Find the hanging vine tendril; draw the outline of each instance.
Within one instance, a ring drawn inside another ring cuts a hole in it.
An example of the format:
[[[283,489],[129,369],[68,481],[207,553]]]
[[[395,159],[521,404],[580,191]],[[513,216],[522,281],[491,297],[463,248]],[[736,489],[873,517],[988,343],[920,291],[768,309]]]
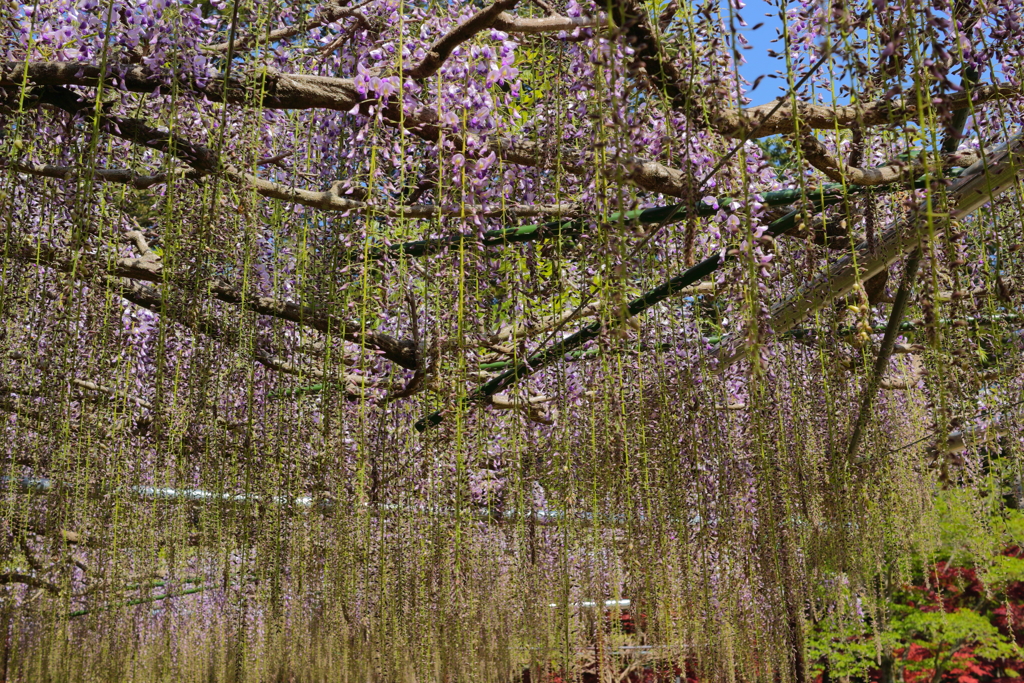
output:
[[[424,681],[625,683],[644,680],[809,681],[831,665],[816,635],[830,623],[886,625],[885,596],[935,540],[951,491],[978,506],[1016,461],[1021,439],[1022,155],[1019,2],[767,3],[771,17],[761,29],[744,3],[330,1],[326,4],[155,0],[44,0],[4,5],[0,94],[0,681]],[[743,47],[753,30],[778,30],[779,98],[761,102]],[[880,636],[869,658],[893,669],[893,644]]]

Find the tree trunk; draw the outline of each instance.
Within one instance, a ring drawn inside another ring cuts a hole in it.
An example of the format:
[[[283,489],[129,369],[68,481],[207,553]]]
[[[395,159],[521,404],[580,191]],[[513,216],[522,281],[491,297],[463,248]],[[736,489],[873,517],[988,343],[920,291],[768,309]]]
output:
[[[896,659],[891,652],[882,656],[881,661],[880,678],[879,683],[896,683]]]

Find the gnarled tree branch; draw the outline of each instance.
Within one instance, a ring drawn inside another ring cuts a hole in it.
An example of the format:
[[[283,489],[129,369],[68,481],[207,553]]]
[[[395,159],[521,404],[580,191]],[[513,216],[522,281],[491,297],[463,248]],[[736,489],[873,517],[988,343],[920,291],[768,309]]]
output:
[[[185,83],[193,92],[212,101],[274,109],[322,109],[347,112],[357,108],[365,114],[373,102],[360,96],[353,79],[286,73],[270,68],[253,73],[247,80],[232,80],[225,84],[223,78],[213,78],[202,84],[191,82]],[[794,133],[798,119],[802,129],[847,129],[905,122],[920,114],[916,100],[896,98],[843,106],[816,105],[804,102],[781,108],[772,116],[768,116],[775,105],[770,103],[740,110],[714,111],[714,130],[727,137],[741,138],[753,131],[755,137]],[[46,86],[96,86],[102,74],[100,67],[87,62],[7,62],[0,65],[0,87],[18,87],[24,84]],[[424,139],[436,141],[440,131],[439,121],[433,110],[405,111],[390,99],[382,112],[392,125],[401,124]],[[950,111],[957,111],[988,102],[1020,96],[1020,87],[1011,84],[998,83],[976,86],[967,91],[948,96],[942,106]],[[169,84],[168,77],[154,75],[140,65],[116,71],[119,86],[125,90],[149,94]],[[678,91],[680,106],[686,102],[685,89],[677,82],[659,84],[659,89],[675,100]],[[679,73],[666,61],[657,61],[658,66],[646,70],[669,78]],[[660,57],[653,47],[645,47],[643,53],[652,60]],[[490,149],[514,146],[510,143],[500,143]]]
[[[0,166],[6,166],[19,173],[62,180],[76,180],[84,174],[91,174],[93,178],[106,182],[125,184],[139,190],[148,189],[166,182],[168,177],[168,173],[160,173],[149,175],[140,175],[129,169],[89,169],[22,162],[15,162],[5,163],[0,162]],[[183,177],[188,174],[182,172]]]
[[[60,594],[60,589],[54,584],[24,573],[16,572],[7,572],[0,575],[0,584],[22,584],[32,588],[41,589],[55,595]]]
[[[437,72],[457,46],[470,39],[478,33],[491,27],[502,12],[513,8],[519,0],[498,0],[492,4],[477,12],[471,17],[458,25],[434,43],[421,63],[412,68],[406,69],[405,75],[418,79],[428,78]]]
[[[206,287],[216,299],[236,305],[259,314],[293,322],[322,332],[336,335],[357,344],[364,344],[388,359],[408,369],[416,369],[416,350],[411,341],[397,339],[383,332],[361,332],[362,325],[356,322],[346,322],[318,308],[262,296],[247,294],[225,280],[216,277],[206,281]],[[132,281],[165,282],[166,274],[162,263],[157,257],[127,257],[114,260],[109,267],[83,254],[76,260],[70,252],[41,244],[11,244],[8,250],[9,257],[34,262],[67,273],[74,273],[77,278],[100,280],[115,288],[122,297],[158,313],[163,313],[163,300],[159,293],[136,282],[119,281],[120,277]],[[215,338],[225,336],[213,320],[199,326],[202,333]]]
[[[564,31],[572,31],[577,28],[588,28],[600,26],[600,18],[593,16],[569,17],[558,15],[551,15],[540,18],[531,18],[521,17],[502,12],[492,24],[492,28],[510,33],[535,34]]]
[[[222,160],[208,147],[194,143],[182,137],[153,127],[138,119],[112,116],[100,116],[100,123],[113,135],[139,145],[154,149],[173,156],[188,164],[192,168],[191,177],[221,172],[224,177],[263,196],[328,211],[341,211],[367,213],[383,216],[427,219],[445,216],[453,217],[514,215],[529,216],[566,214],[571,207],[560,205],[519,205],[490,207],[421,205],[386,207],[348,199],[333,190],[318,192],[288,186],[266,180],[240,170]],[[72,115],[93,108],[94,104],[80,98],[74,93],[62,87],[51,86],[40,95],[40,101],[51,104]],[[74,177],[85,171],[52,167],[38,168],[21,165],[28,173],[64,178]],[[99,171],[93,176],[118,182],[128,182],[127,171]]]
[[[377,102],[360,96],[352,79],[289,74],[268,68],[247,80],[233,80],[225,85],[223,79],[214,78],[204,84],[186,83],[193,93],[213,101],[272,109],[322,109],[344,112],[358,111],[366,116]],[[479,148],[482,154],[494,152],[507,162],[548,169],[557,164],[565,172],[575,175],[586,173],[594,166],[592,162],[571,151],[556,155],[537,143],[505,136],[478,145],[465,145],[462,135],[444,129],[436,112],[426,108],[415,111],[404,109],[392,98],[382,103],[379,111],[386,123],[402,127],[424,140],[437,143],[443,135],[458,148]],[[0,87],[41,86],[96,86],[102,74],[99,67],[86,62],[8,62],[0,65]],[[620,159],[621,167],[608,170],[644,190],[675,196],[685,196],[692,182],[689,174],[654,161],[639,159]],[[138,65],[117,71],[119,87],[130,92],[151,93],[168,85],[167,77],[158,77]],[[63,105],[51,101],[55,106],[76,113],[90,104],[65,90]],[[55,94],[44,90],[37,95],[53,99]]]
[[[822,143],[815,136],[807,135],[801,138],[800,145],[805,159],[810,165],[824,173],[827,177],[835,182],[846,182],[863,186],[882,185],[909,180],[919,175],[928,168],[940,168],[969,167],[980,159],[978,152],[966,152],[943,155],[932,164],[923,154],[908,161],[897,161],[876,167],[862,168],[846,165],[830,155]]]
[[[914,98],[902,99],[885,99],[845,106],[818,105],[800,101],[794,106],[783,106],[772,115],[776,103],[768,103],[744,109],[727,109],[714,103],[702,103],[710,107],[707,120],[713,130],[728,138],[756,138],[796,132],[798,121],[800,130],[817,129],[827,130],[861,128],[908,121],[921,114]],[[707,124],[701,116],[689,111],[695,105],[684,79],[664,52],[647,19],[646,11],[632,0],[616,0],[612,6],[612,18],[632,43],[638,64],[642,66],[648,81],[653,88],[667,97],[673,108],[690,113],[694,126],[703,127]],[[1020,87],[1008,84],[991,84],[977,86],[946,98],[942,106],[954,112],[987,102],[1021,95]]]
[[[775,115],[767,117],[775,103],[770,103],[740,110],[720,112],[715,121],[715,130],[727,137],[741,138],[749,131],[755,131],[755,137],[795,133],[798,120],[801,129],[833,130],[901,123],[912,120],[921,113],[914,99],[878,100],[855,105],[837,106],[817,105],[799,101],[795,108],[785,105]],[[969,92],[957,93],[948,97],[942,105],[949,111],[958,111],[987,102],[1010,98],[1022,94],[1018,86],[998,83],[975,87]]]
[[[689,92],[681,75],[662,49],[647,19],[646,10],[632,0],[615,0],[611,6],[611,17],[630,42],[635,51],[634,68],[641,69],[652,86],[667,97],[673,108],[682,111],[690,110],[692,103]],[[695,118],[694,122],[700,125],[699,119]]]
[[[792,295],[772,308],[770,326],[776,335],[784,334],[813,312],[819,310],[829,302],[850,292],[858,280],[865,280],[888,268],[905,254],[918,246],[922,237],[922,221],[914,218],[909,226],[893,224],[884,232],[873,250],[866,244],[858,245],[856,254],[845,257],[832,265],[826,273],[801,287]],[[1024,137],[1017,135],[1000,148],[986,154],[986,163],[973,166],[965,171],[949,190],[949,220],[958,220],[974,212],[1015,185],[1024,167]],[[743,347],[728,354],[718,347],[719,373],[748,353]],[[940,236],[948,226],[937,224],[934,231],[936,237]]]

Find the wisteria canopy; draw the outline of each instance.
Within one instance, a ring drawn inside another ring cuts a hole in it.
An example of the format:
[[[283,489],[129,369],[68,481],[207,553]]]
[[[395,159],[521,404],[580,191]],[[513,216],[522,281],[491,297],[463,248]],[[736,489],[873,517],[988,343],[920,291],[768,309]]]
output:
[[[756,12],[737,0],[495,0],[326,0],[6,0],[0,8],[0,675],[3,681],[209,681],[494,682],[672,680],[810,682],[809,628],[827,614],[881,628],[881,596],[940,535],[938,498],[954,494],[982,534],[992,499],[1021,499],[1024,224],[1021,0],[777,0]],[[775,33],[763,82],[744,68],[752,25]],[[881,637],[869,657],[893,658]]]

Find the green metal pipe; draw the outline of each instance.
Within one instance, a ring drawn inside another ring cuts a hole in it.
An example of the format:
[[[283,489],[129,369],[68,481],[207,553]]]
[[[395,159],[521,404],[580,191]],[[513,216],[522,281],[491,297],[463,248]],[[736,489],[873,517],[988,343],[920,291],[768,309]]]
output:
[[[775,207],[787,206],[804,198],[814,202],[809,211],[821,211],[851,196],[886,193],[893,190],[895,185],[864,187],[857,186],[847,187],[844,195],[844,185],[834,183],[807,190],[791,189],[768,192],[763,197],[763,204]],[[579,236],[588,224],[578,219],[512,227],[484,232],[478,242],[484,246],[496,246],[564,236]],[[460,234],[455,236],[414,241],[370,250],[369,260],[406,256],[417,257],[433,254],[458,245],[462,242],[476,242],[478,237]],[[672,205],[612,214],[606,223],[657,224],[664,222],[681,220],[692,214],[681,204]],[[633,302],[639,305],[652,296],[653,305],[681,289],[675,278]],[[793,211],[769,225],[768,234],[781,235],[790,230],[796,223],[798,212]],[[324,384],[317,384],[275,391],[270,397],[291,397],[324,391]],[[717,268],[708,269],[710,260],[717,260],[717,255],[699,264],[682,275],[692,274],[702,278]],[[714,215],[718,210],[702,200],[697,205],[692,215],[701,216]],[[483,370],[511,367],[511,360],[492,367],[488,364],[480,365]],[[719,206],[730,204],[733,198],[715,198]],[[923,187],[925,181],[918,179],[912,187]],[[955,169],[949,176],[954,177],[959,173]]]
[[[538,352],[479,387],[464,399],[465,403],[481,402],[546,366],[561,359],[568,353],[598,337],[603,328],[601,322],[593,322],[546,349]],[[727,254],[723,257],[716,254],[635,299],[628,304],[627,309],[629,317],[638,315],[671,296],[696,283],[714,272],[725,263],[735,258]],[[794,210],[768,226],[767,233],[775,237],[793,229],[800,211]],[[421,432],[444,421],[442,411],[438,411],[418,420],[414,427]],[[842,200],[842,196],[834,197],[819,195],[819,206],[823,207]]]
[[[488,247],[560,237],[576,237],[583,233],[589,222],[576,219],[512,227],[484,232],[481,236],[463,234],[413,241],[390,246],[370,249],[368,259],[375,260],[404,256],[419,257],[436,253],[463,243],[477,243]],[[821,201],[825,199],[840,200],[844,197],[875,193],[879,194],[897,189],[892,185],[868,187],[853,186],[845,188],[840,184],[827,184],[820,187],[806,190],[792,189],[774,191],[763,194],[763,203],[773,207],[788,206],[804,198]],[[666,222],[676,222],[691,216],[710,216],[718,212],[716,208],[702,200],[691,210],[680,204],[610,214],[605,223],[611,225],[622,223],[638,225],[659,224]],[[715,198],[718,206],[727,205],[735,200],[731,198]],[[914,187],[923,186],[923,181],[914,182]]]
[[[198,593],[215,588],[215,586],[201,586],[195,588],[144,598],[139,598],[117,603],[90,609],[84,609],[73,611],[68,614],[68,618],[75,618],[87,615],[93,613],[108,611],[121,607],[127,607],[159,601],[170,598],[184,596]]]

